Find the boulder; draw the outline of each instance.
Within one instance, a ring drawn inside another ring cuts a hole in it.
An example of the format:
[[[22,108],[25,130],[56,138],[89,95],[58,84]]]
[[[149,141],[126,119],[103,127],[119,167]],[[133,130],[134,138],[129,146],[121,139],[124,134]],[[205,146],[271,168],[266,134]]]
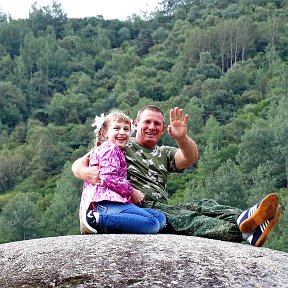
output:
[[[153,235],[111,234],[97,235],[78,235],[46,238],[7,243],[0,245],[0,288],[40,287],[114,287],[142,287],[231,287],[288,287],[288,254],[266,248],[256,248],[250,245],[186,236],[161,234]]]

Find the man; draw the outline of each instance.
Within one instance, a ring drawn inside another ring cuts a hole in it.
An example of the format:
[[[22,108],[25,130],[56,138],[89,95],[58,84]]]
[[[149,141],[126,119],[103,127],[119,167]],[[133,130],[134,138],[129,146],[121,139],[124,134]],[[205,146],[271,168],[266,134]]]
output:
[[[280,217],[281,207],[278,203],[278,196],[273,192],[253,207],[243,212],[239,209],[221,205],[212,200],[204,200],[178,205],[167,205],[167,194],[165,190],[168,172],[180,172],[194,163],[198,160],[198,152],[196,143],[187,135],[188,114],[184,115],[183,110],[176,107],[170,110],[170,124],[167,129],[169,135],[176,141],[178,148],[157,145],[166,128],[163,112],[156,106],[150,105],[144,107],[139,110],[134,124],[137,130],[135,138],[129,142],[126,148],[126,156],[128,177],[134,187],[145,194],[145,199],[141,193],[132,200],[140,206],[157,208],[166,214],[168,224],[164,232],[195,236],[237,242],[246,240],[255,246],[262,246],[271,230],[275,225]],[[85,155],[74,162],[72,166],[72,171],[77,178],[96,184],[98,177],[98,169],[94,167],[88,167],[89,161],[89,155]]]

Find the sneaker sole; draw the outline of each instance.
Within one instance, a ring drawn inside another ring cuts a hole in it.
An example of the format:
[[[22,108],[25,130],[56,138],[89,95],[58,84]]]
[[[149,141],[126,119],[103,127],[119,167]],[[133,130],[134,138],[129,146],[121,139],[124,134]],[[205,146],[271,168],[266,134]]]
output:
[[[97,233],[93,232],[89,229],[82,223],[80,223],[80,234],[82,235],[95,234]]]
[[[84,215],[82,215],[82,218],[80,222],[80,232],[82,235],[93,234],[97,234],[97,230],[92,227],[88,224]]]
[[[276,193],[272,193],[268,195],[260,202],[260,203],[255,213],[253,214],[240,224],[239,228],[242,233],[252,233],[256,228],[258,226],[262,223],[271,218],[272,218],[276,211],[279,203],[278,195]]]
[[[269,224],[268,225],[264,231],[255,244],[256,247],[261,247],[263,245],[267,238],[269,234],[272,229],[277,223],[280,217],[282,209],[283,208],[279,205],[277,209],[276,210],[275,215],[269,220]]]

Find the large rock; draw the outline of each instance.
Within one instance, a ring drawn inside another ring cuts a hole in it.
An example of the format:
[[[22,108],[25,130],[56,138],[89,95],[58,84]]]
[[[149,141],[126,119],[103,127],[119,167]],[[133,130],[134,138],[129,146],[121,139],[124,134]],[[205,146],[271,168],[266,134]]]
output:
[[[0,245],[0,288],[25,287],[102,287],[182,287],[288,287],[288,254],[265,248],[256,248],[249,245],[225,242],[208,239],[184,236],[170,235],[95,235],[55,237],[9,243]]]

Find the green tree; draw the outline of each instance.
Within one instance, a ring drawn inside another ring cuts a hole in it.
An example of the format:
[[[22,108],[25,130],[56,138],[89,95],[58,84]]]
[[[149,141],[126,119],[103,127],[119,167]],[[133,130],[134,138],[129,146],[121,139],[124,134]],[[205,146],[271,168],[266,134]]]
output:
[[[273,131],[267,125],[267,121],[260,119],[243,135],[241,143],[239,145],[239,153],[237,157],[238,162],[240,163],[241,169],[244,173],[248,175],[260,165],[267,163],[273,159],[273,155],[271,147],[275,144],[273,135]]]
[[[12,20],[14,21],[9,21],[9,23],[1,24],[0,35],[0,42],[1,44],[9,54],[12,59],[19,55],[20,49],[20,48],[23,44],[24,36],[28,33],[29,29],[25,20],[16,20],[18,21]]]
[[[267,163],[259,165],[255,170],[254,169],[251,175],[252,183],[250,187],[248,187],[249,191],[248,192],[248,205],[252,205],[258,201],[263,198],[268,194],[276,191],[277,182],[277,178],[273,177],[273,169],[269,163],[265,164]]]
[[[26,102],[21,91],[15,86],[10,82],[0,82],[0,119],[2,123],[7,125],[9,127],[14,127],[24,118],[26,110]]]
[[[196,76],[198,79],[199,75],[203,75],[204,77],[204,79],[213,78],[220,78],[222,74],[221,70],[218,66],[213,63],[213,60],[210,53],[208,52],[201,52],[200,55],[200,59],[196,66],[194,73],[198,76]]]
[[[201,100],[205,108],[204,115],[209,115],[211,114],[215,116],[217,120],[223,123],[227,123],[233,115],[235,110],[236,110],[235,99],[233,92],[227,88],[225,80],[221,78],[222,79],[208,79],[203,83],[202,87]]]
[[[64,164],[68,158],[71,152],[71,149],[67,143],[63,143],[63,138],[59,137],[57,129],[51,124],[45,127],[38,121],[30,121],[28,125],[27,138],[27,142],[31,148],[33,146],[33,154],[29,163],[29,167],[33,172],[30,176],[31,180],[41,187],[45,186],[45,181],[49,181],[49,177],[53,178],[53,176],[59,174],[62,170]],[[61,137],[65,137],[68,133],[64,133]],[[58,132],[63,134],[63,129]]]
[[[281,189],[277,192],[280,198],[280,202],[283,208],[278,224],[276,226],[270,234],[269,237],[265,243],[269,248],[286,252],[288,251],[287,236],[288,238],[288,229],[284,228],[286,227],[287,220],[288,218],[288,209],[286,209],[286,208],[288,204],[288,189]]]
[[[40,234],[38,234],[39,224],[41,219],[39,215],[41,215],[38,210],[37,207],[28,194],[18,194],[8,202],[3,208],[0,218],[1,235],[0,236],[0,243],[15,241],[25,240],[35,238]]]
[[[241,95],[248,87],[248,82],[246,79],[245,73],[244,72],[241,66],[237,64],[236,64],[226,73],[224,78],[226,79],[227,83],[227,88],[232,90],[234,94],[238,95],[240,94]]]
[[[142,56],[146,54],[148,54],[150,48],[154,45],[153,38],[151,34],[151,31],[147,30],[141,30],[138,37],[136,44],[136,53],[138,56]]]
[[[129,28],[125,27],[121,27],[117,33],[118,33],[120,40],[119,38],[119,42],[123,43],[122,42],[132,39],[131,38],[131,30],[130,32]]]
[[[247,194],[245,189],[244,180],[238,166],[236,166],[234,162],[229,160],[221,164],[221,166],[217,169],[212,177],[207,178],[207,181],[205,181],[207,193],[210,199],[211,197],[210,192],[213,199],[222,204],[234,207],[238,207],[244,209],[247,207]]]
[[[31,151],[27,145],[22,145],[12,150],[4,149],[0,151],[0,193],[2,193],[13,189],[16,184],[22,181],[29,173],[29,162],[31,159]]]
[[[5,81],[5,79],[11,81],[14,79],[13,71],[15,66],[15,62],[11,59],[10,55],[4,55],[0,60],[0,81]]]
[[[37,2],[33,3],[31,7],[31,11],[29,15],[28,23],[34,34],[36,36],[44,35],[49,27],[49,26],[53,28],[55,34],[57,39],[61,39],[64,35],[65,25],[67,21],[67,15],[63,10],[59,1],[53,0],[51,6],[44,6],[38,9],[36,6]]]
[[[89,107],[89,100],[82,94],[77,94],[79,95],[68,93],[65,95],[58,93],[54,95],[54,96],[47,108],[49,119],[52,123],[59,125],[63,125],[67,123],[83,123],[86,121],[87,117],[92,116],[91,113],[88,112],[87,107]]]
[[[31,78],[33,74],[36,70],[36,63],[40,47],[37,47],[37,38],[32,34],[34,33],[30,32],[25,36],[23,45],[21,46],[20,53],[21,58],[20,59],[19,64],[21,64],[24,66],[22,70],[23,70],[23,75],[26,71],[28,77]],[[19,69],[18,69],[18,70],[22,71]]]
[[[74,234],[79,234],[79,219],[78,214],[80,202],[80,197],[82,189],[82,182],[75,178],[71,171],[71,163],[67,162],[63,169],[63,173],[61,174],[61,178],[57,181],[57,185],[54,197],[52,200],[51,204],[47,209],[42,220],[42,224],[44,228],[43,232],[45,236],[54,236]]]
[[[269,119],[269,124],[274,135],[275,143],[272,147],[273,153],[273,159],[274,175],[278,175],[279,182],[281,183],[280,186],[287,188],[288,186],[288,120],[287,110],[288,108],[288,103],[286,97],[283,97],[279,102],[279,104],[275,107],[271,106],[270,110]]]
[[[222,146],[223,136],[223,130],[216,118],[212,115],[211,115],[206,122],[206,123],[203,129],[203,135],[202,135],[207,146],[209,145],[213,148],[219,151]]]

